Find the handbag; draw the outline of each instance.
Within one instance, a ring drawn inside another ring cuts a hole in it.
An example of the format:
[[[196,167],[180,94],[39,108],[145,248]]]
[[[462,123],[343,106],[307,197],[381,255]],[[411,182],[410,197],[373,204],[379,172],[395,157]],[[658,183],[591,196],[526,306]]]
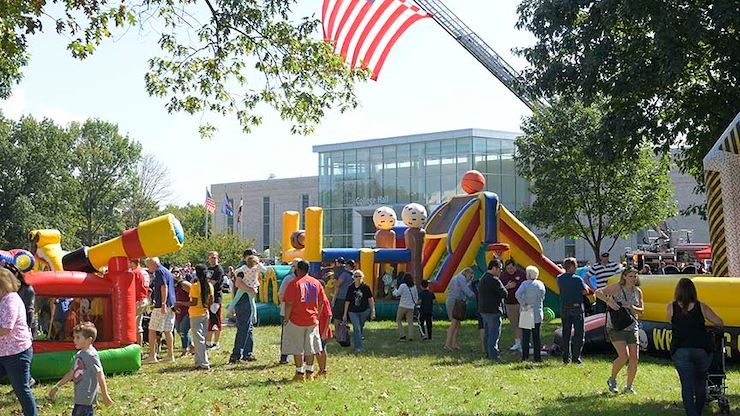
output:
[[[461,321],[465,320],[467,315],[467,311],[466,302],[458,299],[454,301],[452,312],[452,319],[455,319]]]
[[[615,310],[608,308],[609,316],[612,326],[613,330],[623,330],[631,325],[635,322],[634,316],[619,302],[619,309]],[[623,288],[622,287],[622,291],[625,301],[627,298]]]
[[[414,297],[410,287],[407,286],[408,291],[409,290],[411,298],[414,303],[413,313],[413,317],[418,320],[420,313],[420,305]]]
[[[337,341],[342,347],[346,347],[350,346],[350,342],[349,329],[345,322],[339,322],[336,327],[336,331],[334,336]]]
[[[524,329],[533,329],[535,326],[534,314],[534,310],[532,307],[520,308],[519,321],[519,328]]]

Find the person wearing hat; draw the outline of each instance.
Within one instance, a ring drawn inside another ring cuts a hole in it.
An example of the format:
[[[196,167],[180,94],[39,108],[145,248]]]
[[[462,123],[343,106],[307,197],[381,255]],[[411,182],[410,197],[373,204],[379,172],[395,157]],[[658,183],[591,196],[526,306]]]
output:
[[[607,251],[601,254],[598,264],[596,263],[590,267],[586,275],[585,280],[591,288],[592,291],[606,287],[608,279],[620,272],[620,267],[617,263],[610,261],[610,255]],[[594,313],[605,313],[607,309],[607,304],[600,299],[597,299],[594,309]],[[591,278],[594,277],[596,282],[596,288],[591,283]]]
[[[345,296],[349,287],[353,282],[353,274],[355,266],[355,261],[350,259],[345,262],[344,258],[341,257],[335,260],[335,272],[334,274],[336,290],[336,296],[334,300],[332,313],[335,333],[338,324],[340,323],[344,314]]]
[[[278,294],[280,305],[279,309],[280,313],[281,321],[281,344],[282,346],[283,332],[285,319],[285,305],[284,298],[288,285],[296,278],[295,271],[296,265],[303,259],[299,258],[296,258],[292,260],[291,265],[290,272],[283,278],[281,282],[278,290]],[[281,349],[281,352],[279,362],[281,364],[288,364],[288,354],[283,354]]]

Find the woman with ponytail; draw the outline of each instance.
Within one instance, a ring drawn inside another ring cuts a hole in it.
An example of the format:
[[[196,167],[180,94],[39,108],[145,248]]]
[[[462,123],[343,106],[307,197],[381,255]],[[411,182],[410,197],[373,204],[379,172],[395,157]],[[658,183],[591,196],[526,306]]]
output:
[[[214,287],[208,280],[206,273],[207,268],[203,265],[199,265],[195,266],[196,281],[192,283],[189,293],[190,305],[188,311],[190,319],[192,338],[195,348],[195,369],[210,369],[207,354],[206,341],[207,327],[209,315],[208,310],[214,299]]]
[[[668,320],[672,326],[671,355],[680,380],[682,400],[686,414],[690,416],[701,415],[706,399],[706,385],[707,371],[711,362],[713,349],[711,339],[706,329],[705,321],[710,321],[719,327],[723,327],[723,321],[708,305],[698,300],[697,291],[693,281],[687,278],[681,278],[677,284],[674,295],[674,301],[668,304],[666,310]]]

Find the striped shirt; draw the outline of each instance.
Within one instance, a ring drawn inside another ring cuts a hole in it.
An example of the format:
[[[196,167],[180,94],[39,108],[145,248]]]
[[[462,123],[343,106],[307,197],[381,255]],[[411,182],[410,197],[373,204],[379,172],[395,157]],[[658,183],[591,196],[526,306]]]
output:
[[[600,263],[591,266],[588,271],[587,276],[590,280],[591,275],[595,277],[597,285],[597,288],[602,288],[606,286],[608,279],[616,274],[620,271],[620,266],[614,262],[610,262],[605,266]]]

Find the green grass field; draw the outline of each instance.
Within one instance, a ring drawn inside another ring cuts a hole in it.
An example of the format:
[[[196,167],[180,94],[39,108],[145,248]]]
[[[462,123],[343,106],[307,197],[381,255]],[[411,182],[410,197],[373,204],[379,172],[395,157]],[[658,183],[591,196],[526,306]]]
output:
[[[257,362],[229,366],[227,362],[236,328],[225,328],[222,339],[223,349],[208,354],[214,369],[209,372],[192,371],[192,357],[178,359],[176,363],[150,365],[134,374],[109,377],[108,381],[115,404],[110,407],[99,406],[98,413],[109,415],[238,415],[259,414],[270,415],[321,414],[428,415],[681,415],[682,411],[677,374],[667,359],[644,355],[635,382],[636,396],[608,394],[605,383],[613,355],[586,355],[584,366],[563,366],[557,358],[548,358],[540,365],[523,365],[516,354],[506,352],[503,364],[495,365],[481,358],[475,321],[467,321],[461,331],[462,352],[448,353],[442,349],[448,322],[435,322],[433,341],[399,342],[393,322],[371,322],[366,329],[365,353],[359,356],[331,341],[329,347],[329,377],[305,383],[290,383],[294,370],[293,365],[278,365],[279,328],[275,326],[255,328]],[[33,387],[41,415],[69,414],[72,406],[72,385],[65,385],[56,402],[48,401],[46,395],[53,382],[46,382]],[[731,404],[736,411],[740,398],[740,366],[734,365],[729,370],[728,384]],[[0,398],[0,415],[21,414],[15,398],[7,384]],[[559,322],[555,321],[543,327],[544,342],[552,342],[552,331]],[[506,349],[512,343],[506,324],[501,346]],[[716,404],[712,404],[706,414],[717,414]],[[620,390],[625,380],[623,375],[620,380]]]

